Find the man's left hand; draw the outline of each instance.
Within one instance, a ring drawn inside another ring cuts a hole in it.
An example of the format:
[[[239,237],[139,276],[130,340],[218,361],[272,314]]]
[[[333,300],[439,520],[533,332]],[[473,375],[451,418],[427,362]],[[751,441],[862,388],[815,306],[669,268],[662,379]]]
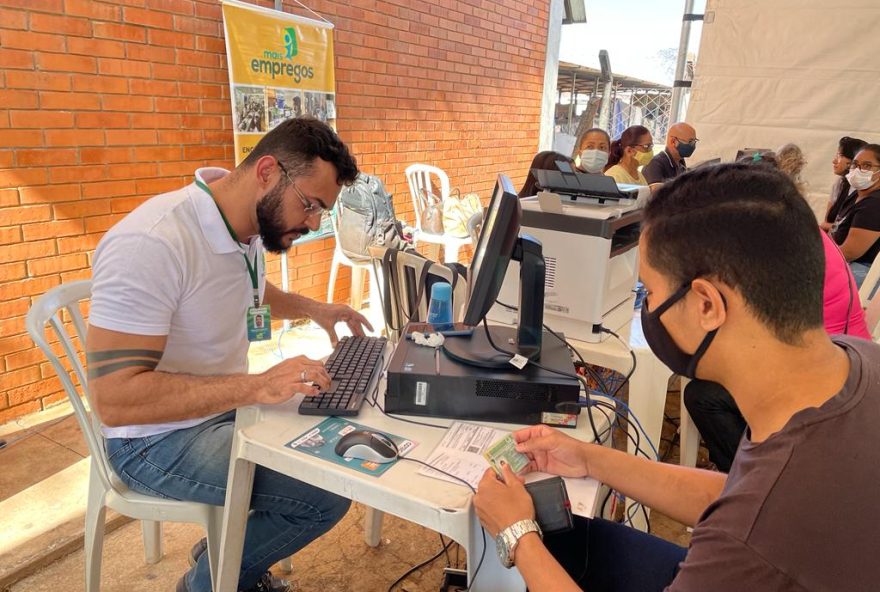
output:
[[[492,537],[496,536],[499,531],[521,520],[535,518],[535,512],[532,498],[525,488],[523,479],[511,471],[508,465],[503,465],[502,470],[504,481],[498,479],[494,470],[490,468],[484,474],[479,484],[477,493],[473,500],[478,517],[483,525]]]
[[[338,337],[335,328],[335,324],[342,322],[346,324],[354,336],[364,336],[364,327],[372,331],[373,327],[365,317],[348,306],[340,304],[322,304],[311,314],[311,318],[322,328],[327,332],[334,347],[338,341]]]

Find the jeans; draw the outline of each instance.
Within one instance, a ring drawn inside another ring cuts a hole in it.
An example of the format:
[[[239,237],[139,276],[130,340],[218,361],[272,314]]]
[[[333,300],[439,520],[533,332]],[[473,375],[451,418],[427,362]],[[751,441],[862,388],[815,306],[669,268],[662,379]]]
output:
[[[550,552],[580,587],[591,592],[660,592],[671,583],[678,571],[679,564],[686,558],[686,549],[657,537],[620,524],[600,519],[588,519],[575,516],[575,529],[566,533],[545,535],[544,542]]]
[[[727,390],[718,383],[695,379],[685,387],[684,396],[685,407],[693,420],[708,448],[710,460],[724,473],[728,473],[734,459],[736,451],[747,425],[735,402]]]
[[[220,506],[224,505],[235,415],[233,411],[193,427],[136,439],[108,439],[106,443],[111,466],[122,481],[133,490],[150,496],[197,502]],[[333,527],[347,513],[350,501],[258,465],[255,472],[251,507],[246,528],[239,586],[242,591],[254,587],[259,577],[273,564],[291,555]],[[211,581],[207,553],[203,553],[196,565],[185,577],[189,592],[211,592]]]
[[[851,271],[853,274],[857,287],[860,288],[865,279],[868,272],[870,268],[870,264],[862,263],[853,261],[849,263]]]

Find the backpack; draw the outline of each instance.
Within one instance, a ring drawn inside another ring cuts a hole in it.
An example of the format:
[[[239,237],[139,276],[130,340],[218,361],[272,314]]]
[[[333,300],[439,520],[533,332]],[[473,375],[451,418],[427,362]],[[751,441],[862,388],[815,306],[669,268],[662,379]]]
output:
[[[382,246],[392,249],[402,249],[408,246],[403,236],[400,223],[396,219],[391,195],[385,189],[380,178],[360,173],[352,185],[344,188],[341,192],[337,201],[337,239],[344,254],[354,260],[370,259],[369,246]]]

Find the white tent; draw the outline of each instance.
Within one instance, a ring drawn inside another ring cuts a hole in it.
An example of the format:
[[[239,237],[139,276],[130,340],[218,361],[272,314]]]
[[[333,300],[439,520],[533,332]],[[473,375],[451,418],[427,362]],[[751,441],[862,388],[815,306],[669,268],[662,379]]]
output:
[[[695,126],[700,141],[694,162],[720,157],[724,161],[732,160],[739,148],[774,148],[791,141],[804,149],[808,162],[804,177],[809,184],[809,201],[818,214],[823,211],[834,177],[830,167],[840,136],[848,135],[880,144],[880,0],[709,0],[686,119]]]

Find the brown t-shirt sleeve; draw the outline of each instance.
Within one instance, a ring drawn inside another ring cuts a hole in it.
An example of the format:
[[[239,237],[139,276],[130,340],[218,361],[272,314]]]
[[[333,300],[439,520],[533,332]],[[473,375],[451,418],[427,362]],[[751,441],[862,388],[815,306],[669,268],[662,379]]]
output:
[[[745,591],[806,592],[803,587],[771,565],[755,551],[722,530],[710,527],[695,530],[686,559],[681,565],[676,577],[665,592],[739,592]]]

